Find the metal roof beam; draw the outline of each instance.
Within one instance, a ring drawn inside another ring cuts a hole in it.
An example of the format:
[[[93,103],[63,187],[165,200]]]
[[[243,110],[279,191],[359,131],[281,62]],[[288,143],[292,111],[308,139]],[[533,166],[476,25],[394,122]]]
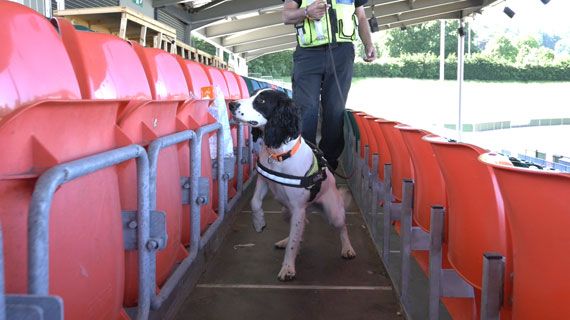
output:
[[[287,44],[294,46],[296,45],[296,35],[288,35],[286,36],[272,38],[262,41],[255,42],[248,44],[238,45],[234,47],[232,51],[236,53],[245,53],[257,50],[274,47],[281,46]]]
[[[209,37],[216,37],[225,36],[240,32],[249,31],[274,25],[283,23],[280,11],[247,18],[241,19],[224,23],[215,24],[205,28],[206,29],[205,34]]]
[[[399,2],[389,3],[385,5],[379,5],[375,4],[375,12],[377,17],[389,16],[400,13],[410,12],[418,10],[423,10],[431,8],[435,11],[439,10],[444,6],[453,6],[453,5],[466,7],[470,7],[481,6],[484,0],[461,0],[457,1],[443,0],[416,0],[413,5],[413,9],[410,9],[409,3],[405,1]],[[370,15],[371,13],[371,9],[369,5],[366,9],[367,14]]]
[[[424,17],[434,16],[435,15],[461,11],[468,9],[479,8],[475,3],[479,1],[469,0],[464,0],[455,2],[449,4],[436,7],[431,7],[419,10],[409,11],[391,15],[389,16],[385,16],[379,20],[381,25],[402,21],[412,20]]]
[[[293,26],[281,24],[282,25],[278,25],[257,30],[254,32],[250,32],[240,35],[233,36],[231,37],[223,38],[222,45],[226,46],[230,46],[253,42],[259,41],[270,38],[283,36],[295,34],[295,30]]]
[[[226,17],[260,10],[272,7],[282,7],[282,1],[278,0],[230,0],[207,10],[192,14],[193,21],[197,23],[206,22],[210,22],[221,19]],[[177,1],[175,0],[164,0],[167,1]],[[158,2],[163,0],[154,0]]]
[[[294,48],[294,44],[284,44],[280,46],[279,46],[262,49],[255,51],[252,52],[245,55],[246,60],[249,61],[266,54],[282,51]]]

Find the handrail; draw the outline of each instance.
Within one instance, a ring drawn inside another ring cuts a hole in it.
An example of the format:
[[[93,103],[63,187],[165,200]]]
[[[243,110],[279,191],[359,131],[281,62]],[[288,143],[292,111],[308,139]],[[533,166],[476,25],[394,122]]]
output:
[[[150,239],[150,220],[148,191],[149,193],[149,164],[147,154],[144,148],[138,145],[131,145],[65,163],[60,164],[48,170],[41,175],[36,184],[33,192],[29,210],[28,243],[28,293],[35,295],[48,295],[49,287],[49,232],[50,210],[54,194],[61,185],[76,179],[105,168],[112,167],[120,163],[136,158],[137,176],[137,239],[139,266],[139,283],[143,283],[150,275],[147,266],[150,256],[150,251],[158,246],[155,240]],[[151,290],[149,286],[140,285],[139,290],[139,301],[137,309],[137,319],[147,319],[149,315]]]

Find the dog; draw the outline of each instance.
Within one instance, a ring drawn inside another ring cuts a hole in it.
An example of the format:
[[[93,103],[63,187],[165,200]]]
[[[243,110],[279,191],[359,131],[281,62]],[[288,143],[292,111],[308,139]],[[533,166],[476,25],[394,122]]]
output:
[[[316,158],[312,149],[301,136],[301,119],[299,110],[285,93],[270,89],[262,89],[249,98],[230,102],[229,107],[234,119],[251,125],[254,136],[259,135],[263,142],[263,146],[260,150],[257,169],[260,174],[257,179],[254,194],[251,201],[253,225],[257,232],[262,232],[266,224],[262,207],[262,200],[270,189],[276,200],[282,205],[286,220],[290,220],[290,231],[288,237],[274,244],[278,248],[285,249],[285,256],[277,279],[283,281],[294,280],[296,274],[295,261],[302,240],[306,219],[306,209],[312,202],[321,205],[329,222],[340,232],[341,248],[341,256],[346,259],[351,259],[357,256],[350,242],[345,221],[345,210],[343,197],[336,185],[333,175],[325,165],[314,171]],[[318,180],[319,189],[293,186],[310,171],[317,172],[309,176],[309,184]]]

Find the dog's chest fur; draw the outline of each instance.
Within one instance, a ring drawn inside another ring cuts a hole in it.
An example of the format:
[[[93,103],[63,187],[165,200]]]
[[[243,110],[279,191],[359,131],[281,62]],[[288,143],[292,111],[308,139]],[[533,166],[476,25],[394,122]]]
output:
[[[277,172],[300,177],[304,176],[311,167],[313,159],[313,153],[309,146],[303,141],[298,151],[291,157],[281,162],[271,159],[268,150],[263,147],[259,155],[261,163],[269,169]],[[305,203],[308,201],[310,194],[309,190],[302,188],[288,187],[267,179],[269,187],[277,200],[282,204],[298,202],[299,199],[305,199]],[[292,148],[289,146],[284,146],[282,150],[288,150]]]

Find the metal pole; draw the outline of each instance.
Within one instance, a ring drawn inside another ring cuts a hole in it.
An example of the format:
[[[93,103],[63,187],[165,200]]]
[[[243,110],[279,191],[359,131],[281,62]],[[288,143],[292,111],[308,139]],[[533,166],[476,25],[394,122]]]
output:
[[[3,239],[1,227],[0,225],[0,320],[5,320],[6,318],[6,307],[5,300],[4,279],[4,265],[3,244]]]
[[[445,65],[445,28],[446,23],[445,20],[440,20],[440,71],[439,69],[440,75],[440,81],[444,81]]]
[[[458,115],[457,132],[458,136],[457,139],[460,143],[462,140],[461,134],[462,130],[462,91],[464,76],[464,56],[465,36],[464,31],[458,32],[458,53],[457,68],[458,90]],[[464,23],[463,19],[460,19],[459,29],[464,30]]]
[[[471,29],[471,23],[469,22],[467,23],[468,35],[467,43],[468,49],[468,56],[472,55],[471,54],[471,38],[472,34]]]

